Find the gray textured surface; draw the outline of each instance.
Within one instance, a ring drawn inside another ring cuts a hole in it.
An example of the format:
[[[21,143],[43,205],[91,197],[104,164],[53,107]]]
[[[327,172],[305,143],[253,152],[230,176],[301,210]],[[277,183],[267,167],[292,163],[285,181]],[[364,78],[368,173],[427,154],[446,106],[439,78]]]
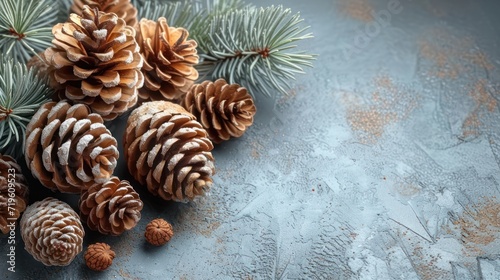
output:
[[[104,237],[87,231],[87,242],[104,241],[110,243],[118,254],[109,271],[97,274],[85,269],[82,254],[67,268],[47,267],[35,262],[18,243],[16,274],[7,273],[5,268],[6,239],[2,238],[0,265],[2,278],[15,279],[40,278],[95,279],[351,279],[500,279],[500,171],[500,74],[500,3],[496,1],[422,1],[400,0],[400,13],[392,13],[389,22],[377,30],[371,10],[380,13],[387,10],[389,0],[313,1],[277,1],[251,1],[259,6],[281,3],[302,14],[315,36],[307,45],[308,51],[319,54],[314,68],[298,78],[289,96],[274,100],[259,98],[255,124],[244,137],[216,147],[214,152],[217,168],[214,187],[208,196],[189,204],[165,203],[141,191],[145,206],[140,224],[133,230],[119,237]],[[173,223],[177,234],[167,246],[155,248],[145,244],[142,235],[148,221],[160,216]],[[119,138],[123,132],[123,126],[119,125],[111,129]],[[117,175],[128,178],[122,162]],[[365,42],[358,39],[367,31],[371,34]],[[75,205],[75,197],[63,196]]]

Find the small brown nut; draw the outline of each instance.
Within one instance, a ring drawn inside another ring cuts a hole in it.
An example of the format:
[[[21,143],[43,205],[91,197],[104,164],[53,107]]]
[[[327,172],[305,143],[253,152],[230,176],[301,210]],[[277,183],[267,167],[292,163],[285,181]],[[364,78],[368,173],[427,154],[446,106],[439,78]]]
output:
[[[90,269],[97,271],[102,271],[107,269],[111,265],[113,260],[115,256],[115,252],[111,250],[110,246],[105,243],[96,243],[89,245],[85,253],[84,258],[87,265]]]
[[[145,235],[146,240],[151,244],[156,246],[160,246],[166,244],[172,237],[174,235],[172,225],[163,219],[158,218],[153,220],[146,226]]]

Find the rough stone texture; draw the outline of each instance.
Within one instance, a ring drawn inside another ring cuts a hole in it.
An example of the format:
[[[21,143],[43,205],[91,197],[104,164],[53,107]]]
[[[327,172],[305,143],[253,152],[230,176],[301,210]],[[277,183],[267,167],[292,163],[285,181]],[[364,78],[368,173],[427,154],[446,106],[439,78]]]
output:
[[[299,77],[289,96],[272,100],[258,97],[254,126],[242,137],[222,144],[213,151],[218,170],[209,196],[189,204],[167,204],[143,192],[139,193],[146,203],[140,224],[120,239],[99,238],[100,242],[112,242],[119,258],[110,270],[98,275],[83,271],[77,261],[65,270],[49,269],[30,261],[18,244],[17,276],[48,275],[52,276],[69,275],[82,278],[266,279],[499,279],[500,228],[497,221],[500,201],[500,115],[498,105],[500,98],[500,20],[497,15],[500,3],[493,1],[414,1],[400,0],[402,12],[392,15],[389,23],[361,47],[354,47],[356,38],[375,17],[366,13],[367,7],[381,13],[391,1],[377,0],[356,1],[347,9],[343,1],[260,1],[250,1],[256,5],[282,4],[301,14],[316,37],[305,45],[310,52],[319,54],[314,69]],[[142,231],[148,221],[159,216],[171,221],[177,234],[165,247],[144,247]],[[113,128],[114,135],[123,135],[123,123]],[[127,168],[123,164],[116,169],[125,174]],[[2,240],[2,252],[7,252],[6,242]]]

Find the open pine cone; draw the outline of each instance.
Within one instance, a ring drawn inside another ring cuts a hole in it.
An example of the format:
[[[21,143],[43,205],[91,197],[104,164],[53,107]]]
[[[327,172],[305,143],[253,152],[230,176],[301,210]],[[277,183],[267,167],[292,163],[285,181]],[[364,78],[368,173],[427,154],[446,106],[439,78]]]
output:
[[[28,125],[26,130],[25,155],[26,162],[32,173],[45,187],[67,193],[79,193],[95,184],[100,184],[109,180],[116,166],[119,154],[116,140],[106,128],[100,115],[92,113],[86,105],[78,104],[72,106],[65,101],[47,103],[41,106]]]
[[[20,222],[20,229],[22,238],[25,244],[25,249],[37,260],[48,266],[67,266],[82,250],[83,238],[85,234],[83,227],[77,214],[68,204],[54,198],[49,197],[41,201],[36,202],[28,206]]]
[[[213,144],[207,137],[206,132],[193,116],[180,106],[166,101],[145,102],[138,108],[133,111],[128,119],[126,133],[124,137],[124,151],[129,172],[154,195],[158,195],[166,200],[186,201],[204,193],[204,189],[209,188],[212,182],[211,176],[215,173],[214,160],[210,151],[213,149]]]
[[[145,60],[142,70],[145,77],[145,85],[139,92],[139,98],[143,100],[160,100],[177,101],[182,95],[186,93],[194,82],[198,77],[198,73],[194,66],[198,63],[199,59],[196,48],[198,44],[193,40],[187,40],[189,35],[188,31],[182,28],[169,27],[165,18],[161,17],[157,22],[146,19],[141,19],[138,26],[137,39]]]
[[[125,231],[131,229],[136,226],[141,217],[141,211],[143,207],[143,203],[133,188],[128,181],[121,181],[114,175],[109,181],[101,185],[93,186],[83,193],[80,199],[80,212],[82,220],[86,221],[90,229],[97,230],[103,234],[119,235]]]
[[[84,6],[86,5],[92,8],[96,8],[100,11],[108,13],[114,13],[121,19],[125,20],[126,24],[133,27],[137,24],[137,10],[129,0],[74,0],[71,9],[71,13],[81,14]]]
[[[0,231],[6,235],[10,230],[16,228],[12,226],[20,216],[21,214],[26,208],[28,201],[29,188],[26,184],[26,181],[21,171],[21,168],[13,158],[9,156],[0,154]]]
[[[88,105],[94,112],[99,114],[106,120],[111,120],[122,114],[137,103],[138,88],[143,86],[143,76],[140,70],[144,61],[139,51],[139,47],[135,40],[135,30],[131,27],[126,25],[125,21],[114,14],[90,9],[88,6],[83,6],[82,16],[72,13],[68,22],[55,25],[52,30],[55,37],[52,42],[54,46],[49,48],[44,52],[44,56],[49,65],[47,71],[53,80],[60,85],[59,94],[60,99],[66,98],[75,103],[82,103]]]
[[[245,88],[241,87],[237,84],[229,84],[223,79],[219,79],[214,82],[206,81],[200,84],[195,84],[186,95],[182,101],[182,106],[196,117],[207,131],[210,139],[215,143],[219,143],[232,137],[240,137],[253,122],[253,117],[256,113],[256,109],[252,98]]]

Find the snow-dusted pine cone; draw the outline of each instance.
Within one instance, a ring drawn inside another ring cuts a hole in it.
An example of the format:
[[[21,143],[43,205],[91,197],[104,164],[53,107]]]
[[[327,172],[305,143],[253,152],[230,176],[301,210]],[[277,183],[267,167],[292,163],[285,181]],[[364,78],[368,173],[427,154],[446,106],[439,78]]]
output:
[[[229,84],[223,79],[219,79],[214,82],[206,81],[200,84],[193,85],[182,101],[181,105],[194,115],[207,131],[210,139],[215,143],[219,143],[232,137],[240,137],[253,122],[253,118],[256,112],[256,109],[252,98],[245,88],[237,84]]]
[[[28,199],[29,189],[20,167],[12,157],[0,154],[0,231],[5,234],[8,233],[11,228],[9,226],[18,219],[23,211],[25,210],[28,203]]]
[[[134,110],[128,119],[126,133],[124,137],[124,151],[129,171],[141,184],[146,185],[150,192],[167,200],[185,201],[203,193],[212,183],[211,176],[215,173],[214,162],[211,152],[213,146],[201,124],[196,121],[194,116],[178,105],[165,101],[144,102],[139,108]]]
[[[109,180],[116,166],[119,154],[116,140],[105,126],[100,115],[91,112],[87,105],[79,104],[71,106],[67,101],[45,103],[41,106],[28,125],[26,130],[25,155],[26,162],[32,173],[45,187],[67,193],[79,193],[95,184],[100,184]]]
[[[91,8],[96,8],[100,11],[108,13],[114,13],[120,18],[125,19],[126,24],[133,27],[137,24],[137,9],[133,5],[130,0],[74,0],[71,9],[71,13],[81,14],[83,9],[84,5],[87,5]]]
[[[65,266],[71,263],[74,258],[82,251],[83,238],[85,234],[83,227],[77,214],[68,204],[54,198],[49,197],[41,201],[36,202],[28,206],[20,221],[20,229],[22,238],[25,244],[25,249],[37,260],[48,266]]]
[[[198,77],[198,71],[193,67],[198,63],[199,59],[196,49],[197,45],[196,41],[187,39],[189,35],[188,31],[183,28],[169,27],[165,18],[161,17],[156,22],[148,19],[141,19],[138,26],[137,41],[141,47],[141,51],[145,59],[144,65],[142,69],[145,79],[145,85],[139,92],[139,98],[143,100],[160,100],[177,101],[182,95],[186,93],[194,82]]]
[[[67,98],[75,103],[87,104],[94,112],[99,114],[106,120],[111,120],[122,114],[137,103],[138,90],[143,84],[143,75],[141,69],[143,62],[139,47],[135,39],[135,30],[128,25],[114,13],[107,13],[83,6],[82,16],[72,13],[68,22],[56,24],[52,31],[54,35],[53,46],[44,51],[44,56],[49,65],[47,71],[51,78],[59,85],[59,99]]]
[[[90,229],[97,230],[103,234],[119,235],[125,231],[131,229],[136,226],[141,217],[141,211],[143,207],[143,203],[129,182],[124,180],[120,181],[118,177],[113,176],[109,181],[101,185],[93,186],[83,193],[80,199],[80,213],[82,220],[85,220]]]

